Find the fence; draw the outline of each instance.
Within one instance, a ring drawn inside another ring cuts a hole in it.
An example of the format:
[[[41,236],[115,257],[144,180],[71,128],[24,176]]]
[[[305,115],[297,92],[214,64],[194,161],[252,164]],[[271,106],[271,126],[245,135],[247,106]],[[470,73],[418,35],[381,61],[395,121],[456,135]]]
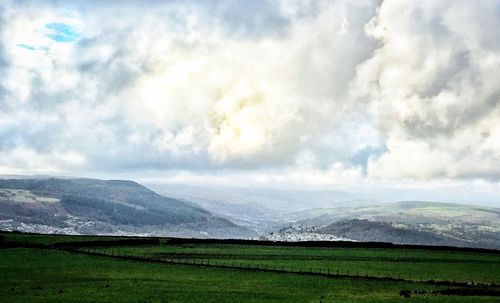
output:
[[[220,260],[187,258],[175,258],[157,257],[142,255],[122,253],[118,253],[114,251],[104,250],[97,248],[85,248],[59,247],[59,249],[74,252],[97,256],[113,257],[113,258],[171,264],[182,264],[196,266],[206,266],[220,268],[226,268],[244,270],[260,271],[309,275],[316,275],[328,277],[333,277],[344,278],[395,281],[418,282],[440,285],[459,286],[468,286],[472,285],[481,286],[498,286],[498,282],[485,283],[471,280],[467,281],[448,280],[426,279],[420,276],[402,275],[373,274],[364,273],[357,271],[343,271],[336,269],[325,268],[281,266],[265,264],[258,264],[246,263],[238,261],[226,262]]]

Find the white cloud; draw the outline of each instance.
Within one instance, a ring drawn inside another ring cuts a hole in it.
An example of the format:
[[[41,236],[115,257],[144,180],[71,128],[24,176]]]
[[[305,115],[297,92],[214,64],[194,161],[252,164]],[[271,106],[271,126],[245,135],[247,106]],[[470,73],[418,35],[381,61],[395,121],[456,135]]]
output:
[[[128,169],[145,165],[162,169],[200,167],[236,168],[293,165],[304,151],[321,153],[326,149],[319,142],[331,142],[341,140],[334,130],[344,124],[344,115],[351,106],[347,100],[347,85],[355,73],[355,66],[369,55],[372,43],[364,34],[362,25],[368,21],[376,8],[367,1],[362,5],[341,1],[322,5],[321,10],[299,18],[276,10],[276,20],[291,18],[289,24],[283,22],[280,36],[272,28],[268,35],[236,34],[231,31],[231,24],[221,22],[216,13],[207,15],[200,6],[163,5],[154,9],[111,5],[73,12],[46,5],[39,8],[12,5],[2,41],[8,48],[9,70],[2,83],[9,93],[10,115],[19,115],[26,111],[50,112],[58,117],[58,123],[49,124],[42,121],[31,121],[50,146],[38,152],[49,152],[51,148],[77,149],[88,158],[88,165],[107,169]],[[47,37],[46,24],[63,23],[79,28],[82,36],[75,43],[60,43]],[[17,140],[28,146],[33,135],[17,129]],[[328,161],[318,164],[328,166],[346,157],[344,151],[341,157],[328,156]],[[13,143],[3,149],[15,148],[20,143]],[[37,49],[27,49],[18,45],[29,45]],[[141,14],[140,20],[132,17]],[[247,17],[253,23],[255,18]]]
[[[60,171],[60,167],[62,166],[68,169],[83,169],[86,161],[84,156],[75,151],[68,150],[64,151],[58,150],[54,150],[49,153],[42,154],[31,148],[27,147],[16,147],[7,153],[3,153],[0,162],[0,169],[2,169],[2,173],[9,174],[32,174],[34,166],[37,173],[57,173]]]
[[[500,5],[497,1],[469,2],[443,1],[420,1],[416,2],[384,1],[377,17],[366,26],[366,32],[379,41],[380,46],[369,60],[360,67],[357,83],[353,86],[356,90],[364,92],[370,101],[375,103],[379,128],[385,137],[388,150],[384,155],[371,161],[368,170],[369,176],[396,178],[472,178],[476,177],[496,179],[500,176],[500,150],[497,144],[500,116],[500,77],[497,71],[500,67],[499,11]]]
[[[66,9],[57,3],[6,3],[2,9],[0,55],[9,65],[0,72],[0,155],[2,168],[62,172],[77,170],[100,173],[105,171],[121,173],[186,171],[189,175],[227,175],[221,179],[231,181],[232,171],[274,183],[330,185],[362,183],[385,178],[443,179],[478,178],[497,180],[500,176],[500,129],[499,86],[500,50],[498,4],[494,1],[481,2],[429,1],[407,2],[386,0],[380,5],[373,1],[317,1],[249,2],[245,4],[189,2],[148,3],[140,7],[137,3],[84,2]],[[53,40],[52,23],[68,24],[81,35],[74,41],[64,42]],[[32,161],[14,157],[15,151]],[[247,5],[254,9],[242,10],[237,5]]]
[[[347,35],[337,33],[345,22],[345,16],[351,14],[352,22],[366,22],[368,13],[360,12],[371,8],[352,6],[340,2],[327,8],[316,18],[303,20],[291,26],[284,37],[257,39],[232,39],[223,30],[189,27],[185,36],[203,37],[195,41],[188,41],[180,48],[175,42],[178,34],[156,29],[154,35],[142,38],[144,45],[133,52],[142,56],[154,58],[154,64],[150,71],[143,73],[135,83],[123,91],[121,99],[126,100],[128,112],[133,118],[150,124],[161,130],[167,138],[174,136],[176,131],[182,133],[184,128],[190,129],[193,141],[185,145],[197,150],[204,150],[215,165],[269,165],[290,163],[301,147],[318,139],[325,128],[333,129],[340,123],[348,105],[345,98],[347,84],[354,75],[356,65],[370,53],[366,46],[353,53],[349,48],[356,43],[369,45],[361,27]],[[153,45],[146,48],[146,53],[142,54],[145,45]],[[163,37],[159,42],[157,36]]]
[[[212,172],[200,171],[173,170],[166,174],[151,174],[148,176],[141,175],[136,178],[142,182],[149,183],[164,183],[187,184],[193,184],[205,186],[223,186],[252,187],[299,188],[333,188],[354,187],[364,182],[362,169],[346,167],[343,163],[337,162],[324,169],[320,169],[307,165],[300,165],[296,167],[273,169],[238,170],[220,171],[210,171]]]

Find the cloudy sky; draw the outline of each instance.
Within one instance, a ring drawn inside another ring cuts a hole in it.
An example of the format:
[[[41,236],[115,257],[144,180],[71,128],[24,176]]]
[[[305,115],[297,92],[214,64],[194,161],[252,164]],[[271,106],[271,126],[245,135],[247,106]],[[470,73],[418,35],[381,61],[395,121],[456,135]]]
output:
[[[410,197],[481,201],[500,204],[500,140],[500,2],[495,0],[471,1],[362,1],[320,1],[298,0],[276,1],[7,1],[0,2],[0,174],[48,174],[191,183],[262,186],[343,188]]]

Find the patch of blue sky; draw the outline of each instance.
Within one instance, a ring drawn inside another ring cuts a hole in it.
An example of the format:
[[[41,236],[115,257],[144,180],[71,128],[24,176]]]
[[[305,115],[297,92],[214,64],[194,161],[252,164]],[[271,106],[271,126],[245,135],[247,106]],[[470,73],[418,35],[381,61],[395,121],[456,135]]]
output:
[[[54,23],[48,23],[44,26],[53,32],[46,34],[46,36],[53,40],[57,42],[72,42],[79,38],[81,35],[74,27],[64,23],[52,22]]]
[[[48,47],[38,47],[30,45],[24,44],[17,44],[16,46],[20,48],[21,48],[33,51],[39,50],[46,51],[48,50]]]
[[[33,46],[24,44],[19,44],[15,45],[17,46],[24,49],[31,50],[35,50],[37,49]]]
[[[370,145],[365,147],[360,150],[359,150],[349,159],[351,163],[356,164],[354,165],[359,165],[363,168],[363,172],[366,174],[367,165],[370,158],[371,159],[376,159],[383,155],[384,153],[388,151],[388,146],[384,143],[382,143],[378,145]]]

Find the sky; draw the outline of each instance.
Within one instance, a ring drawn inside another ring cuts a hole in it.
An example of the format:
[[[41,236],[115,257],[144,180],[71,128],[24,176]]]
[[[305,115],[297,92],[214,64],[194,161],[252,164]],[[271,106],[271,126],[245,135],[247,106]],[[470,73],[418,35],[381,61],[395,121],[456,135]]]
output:
[[[147,182],[169,182],[260,187],[341,189],[377,195],[381,199],[432,199],[500,205],[500,120],[500,2],[495,0],[471,1],[442,0],[402,1],[391,0],[325,1],[298,0],[276,1],[253,0],[173,1],[0,1],[0,174],[42,174],[129,179]]]

